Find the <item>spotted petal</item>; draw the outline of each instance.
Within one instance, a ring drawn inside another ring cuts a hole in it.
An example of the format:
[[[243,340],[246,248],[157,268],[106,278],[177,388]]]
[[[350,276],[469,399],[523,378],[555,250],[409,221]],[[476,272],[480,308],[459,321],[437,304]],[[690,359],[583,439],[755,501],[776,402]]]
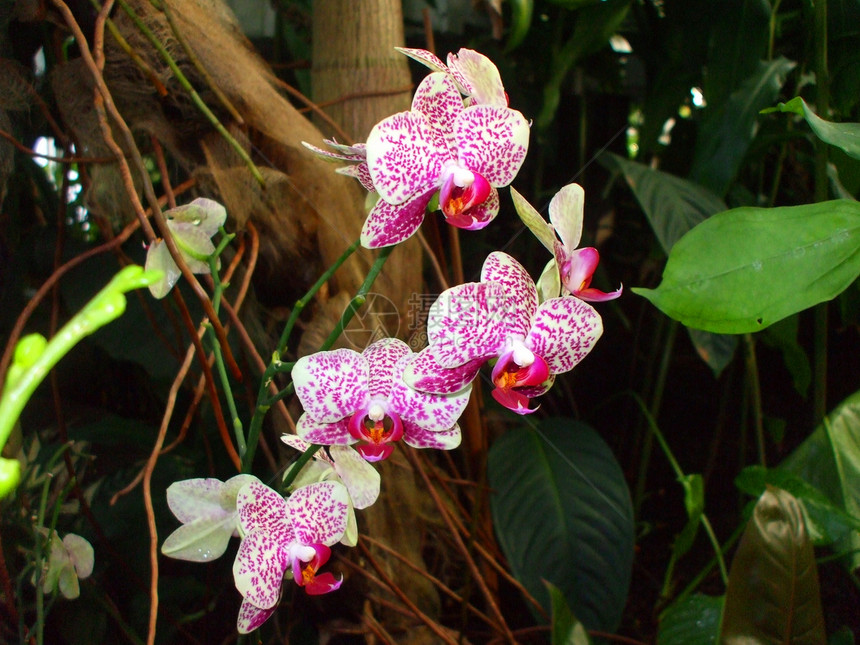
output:
[[[263,609],[244,599],[240,608],[237,621],[237,631],[241,634],[248,634],[260,627],[272,614],[276,610],[274,605],[267,609]]]
[[[300,438],[310,443],[328,446],[335,445],[347,445],[355,442],[351,436],[348,429],[350,416],[332,423],[320,423],[305,413],[299,419],[296,424],[296,431]]]
[[[533,317],[538,305],[538,297],[535,285],[525,268],[511,256],[502,252],[492,252],[486,259],[482,267],[481,282],[501,284],[506,295],[505,309],[502,313],[510,335],[518,335],[521,339],[527,334]]]
[[[428,67],[435,72],[447,72],[448,70],[444,62],[431,52],[422,49],[395,47],[396,50],[424,65]]]
[[[479,358],[454,368],[444,368],[439,365],[428,347],[421,351],[407,366],[403,375],[404,382],[409,386],[421,392],[445,394],[455,393],[467,386],[475,379],[486,358]]]
[[[427,330],[431,353],[439,365],[444,368],[456,367],[477,359],[485,360],[497,354],[505,339],[506,333],[509,328],[505,318],[513,313],[507,310],[508,297],[502,284],[487,282],[462,284],[444,291],[431,306],[428,315]]]
[[[345,486],[337,482],[319,482],[296,490],[286,501],[289,518],[298,542],[305,545],[314,545],[319,544],[330,546],[338,542],[346,531],[349,506],[349,495]]]
[[[383,200],[391,204],[401,204],[414,196],[424,194],[433,189],[438,188],[443,166],[450,158],[447,146],[421,113],[408,111],[395,114],[378,123],[371,131],[367,141],[367,161],[373,183]]]
[[[407,425],[403,439],[406,443],[412,447],[421,449],[425,448],[443,450],[450,450],[458,447],[461,442],[461,433],[458,425],[443,431],[435,432],[423,429],[415,425]]]
[[[466,94],[472,98],[474,104],[483,104],[507,107],[508,101],[497,67],[485,56],[473,50],[463,48],[456,54],[448,54],[448,67],[457,81],[464,89]]]
[[[467,405],[471,391],[470,385],[450,395],[429,394],[415,390],[407,385],[401,378],[395,380],[389,400],[391,409],[399,415],[404,424],[404,428],[408,430],[407,422],[421,429],[436,432],[447,430],[454,426]],[[407,364],[414,360],[413,356],[406,356],[400,361],[398,375],[402,374]]]
[[[516,176],[526,156],[529,142],[529,124],[520,112],[507,108],[488,105],[474,105],[463,110],[455,121],[454,126],[458,162],[465,167],[481,175],[494,187],[503,187],[511,183]]]
[[[413,355],[410,348],[404,341],[394,338],[386,338],[375,342],[365,349],[362,353],[369,365],[369,384],[368,389],[370,397],[379,397],[388,398],[394,384],[399,378],[402,373],[402,363],[399,367],[399,372],[395,368],[404,357]]]
[[[335,470],[348,489],[354,508],[361,509],[369,507],[377,500],[380,490],[380,475],[372,465],[363,458],[352,448],[344,446],[332,446],[330,450],[334,463]]]
[[[559,374],[569,371],[589,353],[601,335],[603,330],[601,318],[594,308],[577,298],[569,297],[551,298],[540,305],[526,343],[529,348],[545,360],[552,374]]]
[[[342,167],[335,170],[336,173],[346,176],[352,177],[358,180],[367,191],[376,191],[366,162],[356,164]]]
[[[248,602],[261,609],[272,609],[277,603],[280,595],[283,578],[290,561],[288,550],[264,530],[256,530],[246,535],[241,542],[233,567],[234,582],[237,589]]]
[[[569,252],[578,247],[581,238],[583,226],[584,198],[584,189],[579,185],[574,183],[564,186],[552,199],[549,206],[549,216],[552,224],[559,236],[563,245]]]
[[[418,229],[423,221],[427,205],[436,190],[435,186],[427,192],[419,195],[402,204],[393,205],[380,198],[371,210],[361,232],[361,243],[363,247],[371,249],[380,248],[397,244],[411,237]]]
[[[245,485],[239,492],[237,499],[237,507],[239,514],[239,521],[243,532],[247,535],[255,531],[261,531],[277,544],[288,545],[295,541],[295,536],[287,518],[287,506],[283,497],[271,488],[258,481]]]
[[[435,136],[441,137],[453,158],[456,148],[456,144],[454,136],[454,122],[456,118],[464,109],[463,100],[452,77],[444,73],[434,73],[425,77],[419,85],[413,98],[411,111],[420,113],[424,116],[429,127],[435,130]]]
[[[336,350],[319,352],[300,358],[292,370],[292,377],[296,393],[304,409],[311,418],[320,423],[333,423],[351,414],[365,403],[368,390],[369,369],[366,359],[353,350],[343,348]]]

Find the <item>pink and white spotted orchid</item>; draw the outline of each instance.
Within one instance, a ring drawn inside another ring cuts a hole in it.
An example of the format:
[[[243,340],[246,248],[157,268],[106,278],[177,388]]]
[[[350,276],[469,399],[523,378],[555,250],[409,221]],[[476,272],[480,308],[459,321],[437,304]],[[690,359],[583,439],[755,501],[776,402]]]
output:
[[[566,291],[580,299],[592,302],[608,301],[620,297],[623,286],[612,292],[606,293],[590,286],[593,274],[599,264],[599,252],[593,247],[576,248],[582,236],[584,205],[584,189],[576,183],[564,186],[550,201],[549,214],[551,225],[512,187],[511,192],[515,207],[521,219],[540,241],[554,256],[555,270],[549,265],[545,273],[554,272],[553,276],[560,274],[560,281]],[[558,278],[549,277],[549,283],[558,284]]]
[[[206,562],[220,557],[226,550],[230,537],[238,536],[238,523],[237,496],[241,487],[258,479],[250,475],[242,474],[223,482],[213,478],[198,478],[175,482],[168,487],[166,492],[168,507],[183,524],[166,538],[161,548],[163,554],[176,559],[199,562]]]
[[[444,72],[435,72],[425,77],[416,91],[411,110],[390,116],[374,126],[367,140],[367,163],[371,179],[380,199],[369,214],[362,231],[362,244],[369,248],[389,246],[409,238],[420,227],[428,203],[438,190],[440,207],[449,224],[474,231],[483,228],[498,214],[499,201],[497,188],[506,186],[512,182],[524,160],[528,148],[529,126],[522,114],[505,106],[490,104],[474,104],[466,107],[452,75]]]
[[[414,448],[454,449],[459,445],[461,438],[457,421],[468,401],[470,389],[466,386],[442,395],[417,392],[405,384],[402,377],[405,368],[415,355],[406,343],[397,339],[387,338],[373,343],[360,354],[347,348],[317,353],[301,358],[292,369],[292,376],[296,393],[306,411],[297,422],[297,434],[306,441],[327,446],[352,444],[358,441],[357,452],[367,461],[378,461],[390,456],[395,444],[400,438]]]
[[[562,297],[551,298],[539,304],[536,286],[526,271],[513,257],[501,252],[492,252],[483,265],[480,282],[463,284],[444,291],[430,308],[427,326],[429,345],[408,366],[404,376],[406,382],[421,391],[439,393],[455,391],[472,381],[486,361],[496,359],[492,374],[493,396],[500,404],[520,414],[532,413],[537,408],[529,408],[529,400],[546,392],[552,384],[556,375],[569,371],[585,357],[602,334],[602,321],[598,313],[588,304],[576,298]]]
[[[321,482],[298,489],[286,500],[277,492],[258,481],[245,485],[239,492],[237,499],[240,526],[243,536],[233,567],[234,583],[244,599],[239,612],[237,627],[239,633],[249,633],[261,625],[274,611],[280,597],[284,575],[288,575],[312,596],[335,591],[343,583],[328,572],[319,574],[319,570],[330,557],[330,547],[341,539],[347,527],[349,497],[346,488],[338,482]]]

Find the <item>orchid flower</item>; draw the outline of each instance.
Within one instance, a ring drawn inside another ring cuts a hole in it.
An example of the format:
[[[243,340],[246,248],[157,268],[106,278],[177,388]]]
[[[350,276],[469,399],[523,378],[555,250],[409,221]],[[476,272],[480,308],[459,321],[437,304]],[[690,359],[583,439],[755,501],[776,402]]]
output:
[[[199,274],[210,274],[208,259],[215,251],[211,238],[226,222],[226,209],[220,204],[207,198],[198,198],[190,203],[164,212],[168,228],[182,256],[192,273]],[[181,274],[166,245],[162,239],[157,239],[148,247],[145,265],[146,270],[156,269],[164,272],[164,278],[148,287],[155,298],[163,298],[177,282]]]
[[[206,562],[220,557],[226,550],[230,537],[238,536],[237,494],[247,483],[260,481],[250,475],[242,474],[232,477],[225,482],[212,478],[198,478],[175,482],[168,487],[166,492],[168,507],[183,525],[166,538],[161,548],[162,554],[177,559],[199,562]]]
[[[539,304],[535,284],[522,266],[513,257],[501,252],[493,252],[487,258],[482,268],[481,282],[463,284],[444,291],[430,308],[427,326],[429,345],[407,367],[403,380],[420,391],[442,394],[456,391],[472,381],[486,361],[496,359],[492,374],[493,396],[500,404],[520,414],[532,413],[537,408],[528,408],[529,400],[548,391],[556,375],[569,371],[585,357],[602,334],[602,319],[591,306],[576,298],[556,297]]]
[[[330,557],[330,547],[341,539],[347,527],[349,497],[346,488],[338,482],[321,482],[298,489],[286,501],[280,494],[258,481],[247,483],[239,492],[237,498],[240,525],[243,536],[233,567],[234,582],[243,599],[237,622],[238,633],[249,633],[261,625],[273,613],[281,594],[282,582],[286,573],[309,594],[318,595],[336,590],[343,583],[330,573],[317,573]]]
[[[347,528],[341,542],[347,546],[356,546],[358,538],[358,529],[354,509],[364,509],[370,506],[377,500],[380,490],[380,474],[355,450],[351,446],[336,445],[328,447],[328,452],[322,448],[315,452],[313,461],[305,465],[293,481],[290,490],[321,481],[338,481],[346,486],[350,497],[350,504]],[[301,452],[307,451],[313,445],[296,435],[284,434],[281,438],[284,443]]]
[[[94,564],[94,551],[90,543],[82,537],[72,533],[67,534],[61,539],[56,531],[52,531],[50,539],[50,552],[42,580],[42,588],[45,593],[52,593],[58,590],[66,598],[72,600],[78,598],[80,594],[79,579],[85,579],[91,575]],[[43,529],[42,533],[47,536],[47,530]]]
[[[425,77],[416,91],[411,110],[390,116],[374,126],[367,140],[367,163],[372,182],[381,198],[369,214],[362,232],[362,244],[369,248],[389,246],[409,238],[421,224],[427,204],[438,190],[440,207],[449,224],[474,231],[485,227],[499,212],[498,188],[512,183],[524,159],[528,148],[529,126],[522,114],[505,106],[480,104],[465,107],[453,75],[436,71]]]
[[[375,342],[361,353],[348,349],[320,352],[301,358],[292,369],[292,376],[296,393],[306,411],[297,422],[297,434],[306,441],[324,445],[346,445],[359,441],[357,452],[367,461],[379,461],[389,456],[393,450],[393,443],[402,438],[409,445],[415,448],[454,449],[460,444],[460,430],[456,422],[468,402],[470,388],[465,386],[444,395],[428,394],[413,390],[403,382],[402,375],[406,365],[416,356],[407,344],[397,339],[387,338]]]
[[[566,291],[583,300],[593,302],[607,301],[620,297],[623,286],[612,292],[606,293],[590,286],[593,274],[599,262],[599,253],[594,247],[576,248],[582,236],[584,204],[584,189],[576,183],[563,187],[550,201],[549,209],[550,225],[540,215],[513,187],[511,191],[515,207],[522,220],[538,239],[554,256],[555,274],[549,275],[553,270],[549,265],[541,282],[545,284],[552,284],[555,275],[560,274],[560,281]]]

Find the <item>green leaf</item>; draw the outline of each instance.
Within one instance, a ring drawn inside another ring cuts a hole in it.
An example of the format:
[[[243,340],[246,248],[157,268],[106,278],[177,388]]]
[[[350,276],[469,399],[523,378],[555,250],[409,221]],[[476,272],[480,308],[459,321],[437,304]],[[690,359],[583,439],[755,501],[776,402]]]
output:
[[[825,494],[836,506],[855,518],[860,517],[860,392],[855,392],[838,406],[816,430],[779,466],[798,476]],[[848,532],[834,544],[834,549],[841,551],[855,551],[846,562],[851,570],[860,567],[860,532]]]
[[[688,326],[713,332],[737,334],[758,331],[783,318],[835,297],[853,282],[860,273],[860,204],[847,199],[806,205],[768,209],[745,207],[724,212],[710,218],[685,235],[671,251],[660,286],[655,290],[633,288],[669,316]]]
[[[814,551],[805,527],[801,506],[788,492],[769,487],[756,504],[753,515],[742,537],[731,566],[719,642],[728,645],[739,645],[747,643],[783,643],[795,645],[819,645],[826,642],[823,614]]]
[[[624,476],[610,449],[595,431],[585,424],[567,419],[545,419],[532,429],[520,428],[507,432],[493,444],[488,457],[488,478],[492,489],[491,506],[495,529],[501,546],[514,575],[547,610],[551,601],[542,581],[547,580],[559,587],[576,616],[590,629],[614,632],[626,601],[631,572],[634,541],[632,506]]]
[[[812,541],[817,544],[830,544],[846,535],[849,530],[860,531],[860,518],[854,517],[835,504],[820,490],[797,475],[781,467],[768,469],[760,466],[748,466],[738,476],[735,481],[737,488],[754,497],[759,497],[766,489],[768,485],[777,487],[790,493],[803,504],[805,516]]]
[[[698,224],[714,214],[726,210],[726,206],[721,198],[699,185],[671,174],[653,169],[643,164],[631,161],[611,153],[601,156],[601,161],[611,168],[618,169],[624,176],[646,216],[657,238],[667,255],[679,239]]]
[[[711,645],[717,641],[724,600],[723,596],[715,597],[700,594],[696,594],[681,599],[670,606],[661,614],[657,639],[657,645]]]
[[[820,118],[806,103],[801,97],[796,97],[785,103],[780,103],[776,108],[763,111],[768,113],[775,110],[798,114],[804,117],[814,133],[823,141],[841,149],[850,156],[856,159],[860,159],[860,123],[834,123]]]
[[[808,356],[797,340],[798,326],[798,316],[794,315],[772,324],[761,336],[762,340],[768,345],[777,349],[782,353],[783,360],[792,377],[794,388],[800,395],[805,396],[811,381],[812,374]]]
[[[583,625],[572,613],[562,592],[551,583],[544,581],[550,595],[552,606],[552,622],[551,645],[590,645],[591,641]]]
[[[717,334],[691,328],[687,328],[688,334],[699,356],[708,364],[715,376],[719,376],[725,367],[729,364],[733,357],[738,343],[737,336]]]
[[[781,57],[774,60],[760,63],[754,73],[744,81],[718,109],[709,112],[702,125],[696,144],[694,156],[689,179],[719,195],[724,195],[738,171],[757,129],[757,121],[760,110],[771,104],[776,100],[789,71],[795,67],[795,63]]]

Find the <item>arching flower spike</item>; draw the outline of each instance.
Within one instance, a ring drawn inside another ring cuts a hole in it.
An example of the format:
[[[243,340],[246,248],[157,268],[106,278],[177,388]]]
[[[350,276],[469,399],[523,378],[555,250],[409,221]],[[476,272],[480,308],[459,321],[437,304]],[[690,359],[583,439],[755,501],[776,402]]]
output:
[[[602,321],[596,311],[588,304],[576,298],[556,297],[539,304],[536,286],[523,267],[513,257],[501,252],[493,252],[485,260],[480,283],[466,283],[443,292],[431,307],[427,325],[429,344],[407,368],[403,379],[420,391],[439,393],[454,391],[471,382],[486,361],[497,358],[492,374],[494,398],[501,404],[519,414],[533,413],[536,408],[529,408],[529,400],[548,390],[556,375],[569,371],[585,357],[602,334]]]
[[[346,445],[359,442],[355,449],[367,461],[378,461],[390,456],[395,442],[402,438],[407,444],[415,448],[453,449],[460,444],[460,431],[456,422],[466,405],[470,392],[468,388],[440,395],[422,393],[411,389],[403,382],[402,375],[406,365],[416,356],[405,342],[389,338],[375,342],[360,354],[348,349],[320,352],[304,357],[297,362],[292,372],[296,393],[306,411],[297,423],[297,434],[306,441],[324,445]]]
[[[338,482],[321,482],[298,489],[286,500],[275,491],[259,482],[252,482],[241,488],[237,498],[240,526],[244,535],[233,565],[234,583],[244,599],[239,612],[237,627],[239,633],[248,633],[261,625],[274,611],[280,597],[284,575],[288,575],[309,594],[318,595],[336,590],[342,582],[329,573],[317,573],[330,557],[330,547],[341,539],[347,527],[349,498],[346,488]]]
[[[599,253],[594,247],[576,248],[582,236],[584,204],[584,190],[577,184],[569,184],[561,189],[552,199],[549,206],[550,226],[530,204],[513,187],[511,190],[514,203],[520,217],[538,239],[554,256],[562,285],[567,292],[583,300],[594,302],[608,301],[619,297],[622,292],[622,287],[612,292],[603,292],[590,286],[593,274],[599,262]]]

